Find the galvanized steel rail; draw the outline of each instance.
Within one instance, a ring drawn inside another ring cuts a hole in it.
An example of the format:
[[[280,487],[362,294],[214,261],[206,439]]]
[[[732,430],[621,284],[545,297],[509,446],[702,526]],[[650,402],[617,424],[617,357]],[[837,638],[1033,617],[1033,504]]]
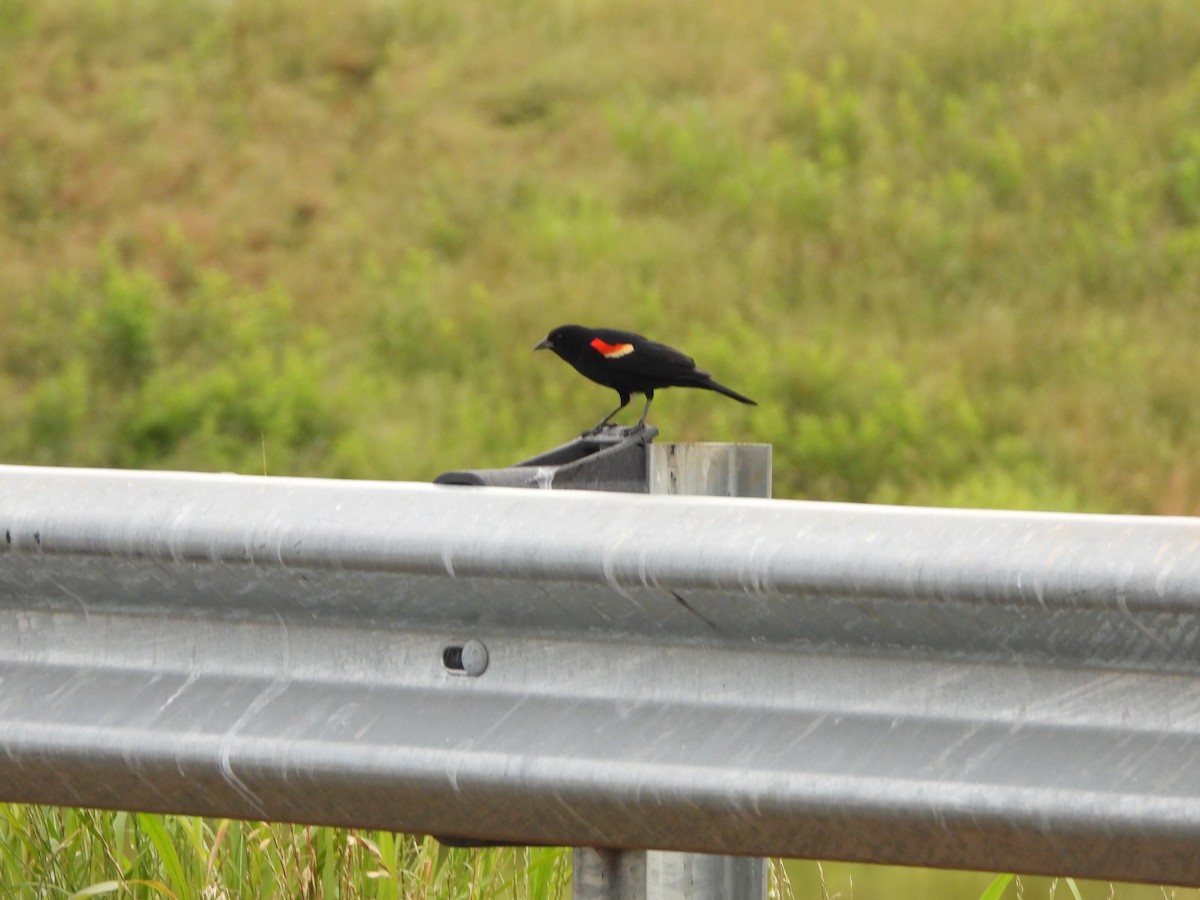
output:
[[[365,826],[519,842],[833,858],[1200,884],[1200,520],[1056,515],[277,478],[0,467],[0,799]]]

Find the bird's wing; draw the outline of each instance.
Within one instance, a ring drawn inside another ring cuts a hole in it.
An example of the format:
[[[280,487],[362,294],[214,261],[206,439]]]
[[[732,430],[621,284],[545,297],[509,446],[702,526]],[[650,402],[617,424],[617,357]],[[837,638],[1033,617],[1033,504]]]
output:
[[[692,372],[695,368],[694,359],[671,347],[633,333],[609,329],[599,329],[591,345],[614,370],[657,377],[679,375]]]

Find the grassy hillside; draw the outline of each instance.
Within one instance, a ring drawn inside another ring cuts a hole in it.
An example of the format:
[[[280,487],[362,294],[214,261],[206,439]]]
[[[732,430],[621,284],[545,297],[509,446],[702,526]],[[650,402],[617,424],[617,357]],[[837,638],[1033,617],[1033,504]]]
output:
[[[1200,504],[1193,353],[1200,268],[1200,8],[1189,0],[969,3],[691,2],[284,2],[5,0],[0,20],[0,304],[0,457],[12,461],[247,470],[274,472],[423,479],[451,466],[503,464],[567,438],[607,409],[612,396],[528,348],[555,323],[623,324],[680,345],[762,406],[746,411],[713,396],[669,392],[654,410],[665,439],[757,439],[775,443],[782,496],[1188,513]]]
[[[178,468],[423,480],[449,468],[502,465],[566,440],[610,408],[614,398],[531,346],[554,325],[572,321],[632,328],[685,348],[722,381],[759,400],[752,410],[703,392],[665,392],[651,416],[666,440],[748,440],[774,443],[778,496],[889,502],[1189,514],[1200,510],[1200,385],[1194,361],[1200,318],[1200,6],[1192,0],[867,0],[854,4],[823,0],[466,0],[444,4],[405,0],[0,0],[0,462]]]

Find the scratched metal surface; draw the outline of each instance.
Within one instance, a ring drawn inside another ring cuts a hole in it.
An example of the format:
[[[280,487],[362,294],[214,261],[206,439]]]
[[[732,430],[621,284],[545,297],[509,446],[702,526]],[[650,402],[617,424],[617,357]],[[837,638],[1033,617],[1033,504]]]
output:
[[[354,825],[524,842],[833,858],[1200,884],[1200,547],[1200,521],[911,509],[776,501],[438,487],[430,485],[0,467],[0,799]],[[476,678],[446,670],[442,651],[470,639],[487,646],[487,669]]]

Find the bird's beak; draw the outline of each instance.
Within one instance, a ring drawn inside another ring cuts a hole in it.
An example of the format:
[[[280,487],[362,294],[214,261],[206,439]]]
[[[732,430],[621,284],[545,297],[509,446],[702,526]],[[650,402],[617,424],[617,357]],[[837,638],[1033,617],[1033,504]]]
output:
[[[552,344],[548,336],[547,337],[534,346],[533,350],[552,349]]]

